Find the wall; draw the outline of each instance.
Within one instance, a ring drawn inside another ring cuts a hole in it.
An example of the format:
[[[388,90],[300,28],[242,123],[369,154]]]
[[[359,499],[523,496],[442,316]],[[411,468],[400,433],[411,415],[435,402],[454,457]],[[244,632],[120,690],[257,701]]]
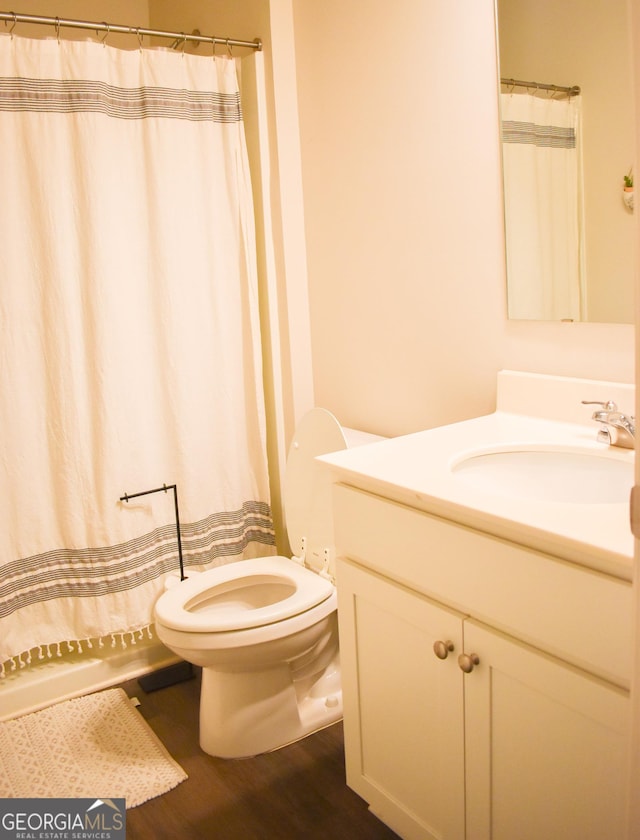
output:
[[[149,0],[11,0],[10,11],[17,13],[93,21],[105,21],[109,23],[145,27],[149,27]],[[14,33],[30,37],[55,37],[55,27],[18,24]],[[134,36],[113,34],[109,35],[108,44],[124,48],[136,48],[138,44]],[[64,28],[64,37],[70,39],[79,39],[91,37],[93,33],[85,31]]]
[[[504,290],[496,272],[502,253],[497,145],[492,141],[497,118],[497,96],[491,80],[495,51],[492,5],[462,0],[402,0],[391,7],[385,0],[362,2],[294,0],[294,12],[316,402],[333,410],[345,424],[384,434],[398,434],[492,411],[499,358],[500,328],[505,309]]]
[[[632,259],[634,235],[634,215],[623,205],[621,193],[624,175],[634,163],[633,99],[626,0],[593,0],[581,6],[579,15],[572,0],[498,0],[501,76],[559,84],[580,84],[582,91],[582,137],[588,321],[632,324],[634,267]]]
[[[149,0],[151,20],[156,28],[177,29],[188,33],[197,28],[202,34],[249,40],[257,38],[269,43],[269,4],[263,0],[243,0],[242,4],[226,0],[185,0],[179,4],[172,0]],[[204,54],[209,52],[210,46],[203,45],[197,52]],[[215,54],[225,54],[225,48],[217,45]],[[244,54],[241,49],[233,47],[233,54]]]

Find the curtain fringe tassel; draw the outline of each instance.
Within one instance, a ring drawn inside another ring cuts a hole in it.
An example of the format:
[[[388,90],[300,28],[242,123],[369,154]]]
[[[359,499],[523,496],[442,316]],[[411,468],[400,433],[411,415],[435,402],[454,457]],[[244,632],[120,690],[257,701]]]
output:
[[[113,649],[119,646],[123,650],[142,641],[155,639],[151,625],[146,625],[138,629],[109,633],[99,637],[70,640],[65,640],[44,645],[40,645],[16,655],[0,663],[0,679],[4,679],[8,675],[42,661],[51,660],[62,657],[67,654],[75,653],[80,654],[88,653],[96,647],[103,650],[107,645]]]

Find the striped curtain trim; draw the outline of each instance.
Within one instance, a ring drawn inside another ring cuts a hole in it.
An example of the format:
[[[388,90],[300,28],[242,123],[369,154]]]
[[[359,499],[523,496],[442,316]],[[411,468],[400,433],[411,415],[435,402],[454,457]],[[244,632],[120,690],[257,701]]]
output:
[[[225,94],[209,91],[202,92],[161,87],[122,88],[92,80],[58,80],[3,77],[0,81],[0,111],[27,112],[95,112],[122,119],[143,119],[153,117],[222,123],[231,123],[243,121],[239,93]]]
[[[70,597],[91,597],[131,590],[179,567],[175,524],[171,524],[122,544],[95,549],[56,550],[10,562],[3,567],[0,582],[0,619],[22,608],[48,600]],[[273,547],[275,539],[269,504],[260,502],[246,502],[240,510],[214,514],[196,523],[182,524],[180,531],[185,566],[207,565],[220,558],[240,558],[251,542]]]
[[[540,147],[547,147],[571,149],[576,149],[576,134],[574,128],[543,125],[527,122],[504,120],[502,124],[502,136],[503,142],[508,143],[528,144]]]

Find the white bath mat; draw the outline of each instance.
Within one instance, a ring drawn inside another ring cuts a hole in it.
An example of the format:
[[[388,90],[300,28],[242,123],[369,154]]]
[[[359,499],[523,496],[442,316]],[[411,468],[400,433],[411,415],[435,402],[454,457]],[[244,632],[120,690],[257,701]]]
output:
[[[173,759],[123,691],[117,688],[66,701],[40,711],[0,723],[0,797],[5,798],[96,798],[125,798],[128,809],[169,791],[187,778],[187,774]]]

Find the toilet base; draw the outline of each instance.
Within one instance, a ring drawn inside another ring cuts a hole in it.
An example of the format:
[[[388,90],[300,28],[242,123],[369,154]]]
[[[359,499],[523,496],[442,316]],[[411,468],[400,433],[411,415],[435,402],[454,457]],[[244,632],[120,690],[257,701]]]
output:
[[[321,673],[298,681],[292,680],[291,669],[286,663],[260,672],[234,673],[216,671],[208,667],[203,667],[200,706],[200,745],[204,752],[220,758],[243,758],[275,750],[342,719],[342,698],[339,664],[335,660]]]

